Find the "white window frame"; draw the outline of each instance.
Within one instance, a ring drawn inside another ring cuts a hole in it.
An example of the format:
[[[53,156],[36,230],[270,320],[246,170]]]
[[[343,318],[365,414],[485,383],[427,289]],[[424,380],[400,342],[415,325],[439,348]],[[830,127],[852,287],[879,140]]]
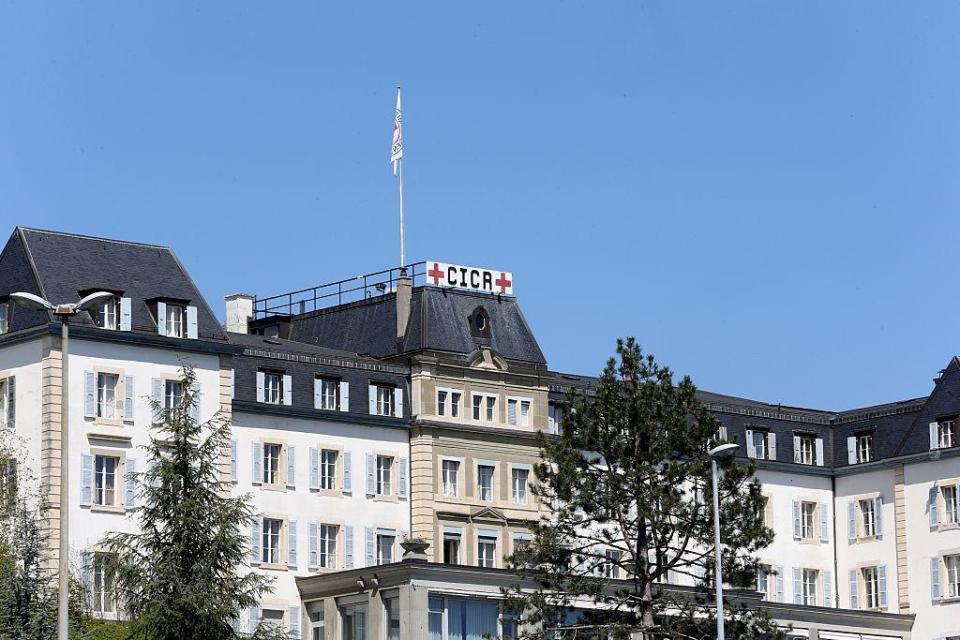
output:
[[[768,439],[769,433],[765,430],[755,429],[752,431],[753,441],[752,445],[757,459],[768,459],[769,455]]]
[[[522,467],[511,467],[511,496],[514,504],[525,505],[528,503],[529,489],[529,482],[530,470]],[[521,485],[517,480],[522,477],[522,492],[520,491]]]
[[[263,377],[263,393],[262,402],[269,404],[280,405],[284,403],[283,388],[283,383],[284,373],[278,371],[266,370],[261,370]]]
[[[121,488],[121,466],[123,461],[120,456],[101,454],[94,454],[94,460],[93,505],[97,507],[117,507],[121,505],[119,499]],[[108,472],[107,461],[113,461],[113,470]],[[112,498],[110,502],[106,501],[107,491],[112,491]],[[112,480],[112,487],[108,489],[108,480]],[[101,470],[101,460],[103,465]]]
[[[818,539],[819,533],[818,521],[819,504],[816,502],[800,500],[800,507],[801,529],[801,539],[805,541],[813,541]]]
[[[335,524],[320,523],[317,531],[318,539],[318,567],[325,569],[336,569],[338,566],[338,541],[340,530],[340,526]],[[328,534],[332,532],[332,536]]]
[[[816,436],[808,434],[798,434],[798,440],[800,448],[799,455],[799,460],[800,464],[811,465],[816,465]]]
[[[94,317],[94,323],[100,328],[111,330],[119,330],[119,318],[120,314],[119,305],[119,297],[113,296],[98,305]]]
[[[321,448],[319,456],[320,458],[320,490],[335,491],[337,487],[337,469],[339,462],[340,453],[337,449]],[[332,454],[332,462],[327,459]]]
[[[284,447],[283,443],[272,441],[264,441],[262,447],[262,473],[261,482],[264,487],[278,487],[283,485],[284,451]],[[270,455],[271,451],[275,448],[276,450],[275,465],[274,462],[274,456]]]
[[[609,579],[620,579],[620,567],[618,563],[622,557],[622,551],[611,549],[605,549],[604,554],[605,560],[602,566],[602,577]]]
[[[320,409],[325,410],[337,411],[340,410],[340,381],[336,379],[319,376],[318,379],[320,383]]]
[[[375,496],[385,497],[393,495],[394,484],[392,475],[395,467],[395,459],[394,455],[380,454],[375,455]]]
[[[391,563],[395,561],[395,549],[397,538],[396,534],[382,533],[377,530],[375,541],[376,564],[379,565]],[[384,550],[389,549],[390,558],[385,562]],[[384,543],[389,539],[389,544]]]
[[[533,403],[531,397],[517,396],[507,396],[507,409],[506,418],[507,424],[511,426],[526,427],[530,426],[532,413]],[[511,403],[516,403],[516,409],[514,414],[515,418],[514,422],[510,422],[510,414],[509,410]],[[526,412],[523,411],[526,406]]]
[[[945,554],[942,558],[942,566],[944,571],[943,586],[942,592],[945,597],[951,599],[960,598],[960,554]]]
[[[940,490],[940,497],[943,501],[944,506],[943,513],[940,523],[943,525],[956,525],[960,524],[960,487],[956,484],[941,484],[939,488]]]
[[[261,556],[260,560],[262,565],[269,565],[278,566],[284,563],[284,555],[283,542],[285,523],[282,518],[268,517],[264,517],[261,522],[261,537],[260,546]],[[276,524],[276,530],[273,532],[274,524]],[[270,529],[268,532],[268,523],[270,523]]]
[[[767,563],[760,563],[758,567],[757,580],[757,590],[762,596],[762,600],[772,601],[776,601],[776,578],[773,566]]]
[[[110,569],[110,554],[102,552],[93,552],[90,557],[90,579],[91,607],[93,612],[99,616],[110,617],[117,615],[116,577]],[[109,583],[110,589],[105,589],[106,583]]]
[[[471,392],[471,418],[474,422],[478,422],[484,424],[493,424],[497,423],[497,405],[498,395],[493,393],[483,392]],[[478,398],[480,401],[478,408],[477,402]],[[479,417],[477,414],[479,409]]]
[[[482,535],[478,533],[477,538],[477,567],[496,568],[497,564],[497,557],[498,537],[494,536]],[[485,549],[491,547],[489,559],[484,552]]]
[[[120,402],[117,394],[121,376],[118,373],[101,371],[96,373],[96,417],[105,420],[116,420],[120,412]],[[105,384],[108,378],[113,380],[113,386],[112,390]],[[110,400],[110,394],[112,391],[112,400]],[[111,415],[106,415],[108,409]]]
[[[937,421],[938,439],[938,449],[949,448],[957,445],[956,439],[957,433],[957,418],[955,417],[941,419]]]
[[[436,415],[439,417],[445,417],[457,419],[461,417],[463,412],[463,398],[464,394],[462,390],[458,389],[443,387],[436,387]]]
[[[485,461],[476,463],[476,499],[482,502],[492,502],[496,501],[496,485],[497,465]],[[490,479],[489,487],[485,488],[482,484],[481,468],[490,469],[489,481]],[[485,490],[488,496],[484,498]]]
[[[817,606],[819,594],[819,582],[821,572],[817,569],[811,569],[805,568],[801,570],[801,600],[803,604],[810,606]]]
[[[859,523],[860,536],[864,538],[877,536],[876,519],[876,499],[873,497],[858,499],[858,510],[860,514]]]
[[[8,333],[10,329],[11,303],[10,301],[0,302],[0,335]]]
[[[462,459],[446,457],[441,459],[441,491],[444,497],[453,498],[459,497],[460,489],[460,471],[463,463]],[[450,481],[452,475],[452,484]]]
[[[864,609],[880,609],[880,591],[879,568],[876,566],[861,567],[860,572]]]
[[[174,379],[163,379],[163,405],[166,410],[174,410],[183,399],[184,391],[183,381]]]
[[[855,436],[856,452],[856,457],[857,463],[861,463],[870,462],[873,458],[873,449],[874,435],[872,431],[868,433],[860,433]]]
[[[181,304],[169,302],[165,304],[165,324],[167,337],[186,338],[186,306]]]
[[[386,416],[393,416],[396,409],[394,398],[394,393],[395,387],[382,384],[373,384],[376,394],[376,401],[375,403],[377,415]]]

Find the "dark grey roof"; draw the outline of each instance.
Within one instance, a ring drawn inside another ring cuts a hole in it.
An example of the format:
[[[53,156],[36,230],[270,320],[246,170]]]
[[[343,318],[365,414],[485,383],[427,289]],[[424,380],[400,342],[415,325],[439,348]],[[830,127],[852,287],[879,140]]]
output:
[[[40,295],[54,303],[74,301],[84,292],[101,289],[120,293],[132,300],[132,330],[156,334],[156,322],[147,304],[148,300],[159,298],[182,300],[197,307],[198,335],[200,339],[226,341],[226,336],[219,323],[186,271],[169,247],[107,239],[18,227],[4,250],[0,280],[0,296],[21,289]],[[51,319],[41,313],[28,316],[29,326],[45,323]],[[72,322],[93,326],[92,318],[87,314],[82,314]],[[19,309],[13,314],[19,318],[27,315]],[[24,328],[18,319],[14,329]]]

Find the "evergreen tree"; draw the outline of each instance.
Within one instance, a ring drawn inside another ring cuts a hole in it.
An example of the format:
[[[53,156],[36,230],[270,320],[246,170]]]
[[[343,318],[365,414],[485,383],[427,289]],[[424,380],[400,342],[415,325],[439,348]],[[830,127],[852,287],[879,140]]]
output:
[[[148,640],[220,640],[238,637],[233,627],[240,610],[258,604],[262,595],[271,589],[272,580],[255,572],[242,570],[251,552],[246,534],[255,517],[247,495],[232,498],[224,467],[224,455],[231,445],[230,424],[219,414],[203,424],[194,417],[199,398],[195,390],[195,371],[186,365],[182,370],[182,398],[175,408],[165,409],[162,403],[153,402],[155,422],[147,450],[147,471],[136,474],[138,508],[135,512],[139,533],[111,533],[103,542],[103,550],[111,554],[121,611],[129,618],[133,637]],[[261,625],[256,637],[280,637],[280,632]]]
[[[508,604],[528,632],[524,637],[626,638],[639,631],[647,638],[707,638],[716,636],[712,585],[714,544],[711,469],[708,451],[721,442],[718,423],[700,401],[688,377],[674,385],[672,372],[644,353],[632,338],[617,343],[617,357],[609,360],[592,394],[572,394],[563,415],[561,436],[540,435],[541,461],[536,466],[537,483],[531,489],[549,511],[533,528],[533,540],[508,560],[509,567],[538,586],[534,591],[508,590]],[[721,462],[720,507],[724,581],[732,587],[755,589],[758,565],[755,553],[772,542],[773,533],[763,522],[764,501],[752,461]],[[726,602],[726,633],[732,638],[782,637],[763,612]],[[664,588],[675,576],[689,576],[698,586],[695,592]],[[593,612],[576,617],[571,614],[574,600],[594,602]],[[567,628],[566,636],[554,630]]]

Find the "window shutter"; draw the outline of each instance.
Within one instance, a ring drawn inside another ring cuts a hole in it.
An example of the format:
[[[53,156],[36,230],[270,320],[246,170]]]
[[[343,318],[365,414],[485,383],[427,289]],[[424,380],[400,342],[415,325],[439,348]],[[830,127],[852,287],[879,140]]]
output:
[[[167,336],[166,317],[166,304],[163,302],[157,302],[157,333],[162,336]]]
[[[938,422],[930,422],[929,425],[929,429],[930,449],[935,450],[939,448],[938,427]]]
[[[249,626],[248,630],[251,635],[255,633],[260,622],[260,607],[254,606],[249,608]]]
[[[801,568],[793,567],[793,582],[794,604],[802,604],[803,600],[802,595]]]
[[[369,498],[375,495],[375,462],[373,454],[366,454],[365,461],[366,459],[366,494]]]
[[[133,376],[127,375],[124,378],[124,400],[123,413],[125,422],[134,422],[135,396],[135,380]]]
[[[265,399],[265,394],[264,390],[265,386],[265,377],[264,372],[258,371],[256,374],[256,401],[262,403]]]
[[[854,609],[859,609],[859,598],[858,571],[852,568],[849,572],[849,608]]]
[[[348,493],[352,493],[352,453],[346,450],[343,454],[343,492]]]
[[[128,297],[120,297],[120,331],[131,331],[132,325],[132,318],[131,299]]]
[[[824,455],[823,438],[816,438],[815,442],[816,452],[816,466],[824,466],[825,462]]]
[[[883,519],[882,515],[883,507],[883,500],[881,496],[878,496],[875,500],[874,507],[875,505],[875,523],[876,535],[878,539],[882,539],[883,533]]]
[[[372,384],[368,386],[368,394],[369,414],[373,415],[377,415],[377,387]]]
[[[930,565],[931,569],[931,598],[933,602],[939,602],[941,598],[940,581],[940,558],[938,557],[932,557]]]
[[[938,506],[938,488],[935,483],[930,489],[928,498],[930,522],[930,527],[934,528],[939,525]]]
[[[92,418],[96,417],[96,404],[95,400],[96,386],[94,371],[88,370],[84,372],[84,418]]]
[[[829,518],[829,510],[827,502],[820,502],[820,538],[821,542],[828,542],[830,525]]]
[[[86,604],[92,608],[93,574],[93,554],[89,552],[83,552],[81,559],[81,571],[82,581],[85,593]]]
[[[408,460],[405,456],[399,459],[398,482],[398,497],[407,497],[407,486],[408,464]]]
[[[856,505],[855,501],[851,499],[848,503],[848,539],[851,543],[856,540],[857,536],[856,510]]]
[[[314,409],[322,409],[322,379],[314,377]]]
[[[784,568],[781,564],[776,567],[777,576],[776,574],[776,600],[779,602],[784,602],[784,575],[785,573]]]
[[[773,460],[777,460],[776,445],[776,434],[772,432],[769,432],[767,438],[768,455],[768,459]]]
[[[125,460],[124,491],[124,503],[127,508],[131,508],[136,506],[136,486],[135,482],[136,462],[135,458],[127,456]]]
[[[262,446],[260,441],[255,440],[251,442],[252,481],[251,479],[252,484],[257,485],[262,484]]]
[[[365,527],[365,566],[370,567],[376,565],[376,555],[375,551],[376,542],[374,529],[370,527]]]
[[[198,339],[197,307],[193,306],[186,306],[187,330],[187,339]]]
[[[292,376],[285,374],[283,377],[283,404],[287,406],[292,406]]]
[[[847,438],[847,442],[848,464],[853,465],[857,463],[856,442],[856,436],[851,436]]]
[[[153,418],[153,423],[158,423],[162,421],[163,401],[163,394],[162,381],[158,378],[151,378],[151,398]]]
[[[318,522],[314,520],[308,523],[308,569],[314,569],[318,567]]]
[[[799,463],[801,462],[800,445],[800,439],[799,435],[794,435],[793,438],[794,462]]]
[[[344,527],[344,569],[350,569],[354,568],[354,532],[352,524]]]
[[[753,431],[749,429],[745,431],[746,447],[747,454],[748,458],[756,458],[757,456],[755,445],[753,438]]]
[[[295,489],[296,483],[296,450],[295,445],[287,445],[286,468],[286,485],[288,489]]]
[[[823,600],[823,606],[832,608],[834,605],[834,598],[833,587],[832,572],[828,570],[822,572],[823,588],[824,595]]]
[[[16,376],[11,376],[7,378],[7,391],[8,395],[7,404],[7,409],[6,424],[8,428],[15,428],[16,418]]]
[[[794,539],[799,540],[801,537],[801,525],[800,504],[799,500],[793,500],[793,535]]]
[[[289,520],[287,527],[287,550],[288,554],[287,563],[288,567],[296,570],[298,566],[297,547],[297,526],[298,524],[296,520]]]
[[[231,444],[231,480],[234,484],[238,482],[238,439],[232,439]]]
[[[339,410],[345,412],[349,411],[349,382],[345,381],[341,381],[339,384],[339,388],[340,402]]]
[[[508,416],[507,420],[508,424],[513,425],[517,425],[517,402],[514,400],[509,400],[509,398],[507,402],[508,412]]]
[[[887,565],[879,565],[878,570],[879,596],[879,604],[881,609],[886,609],[888,605],[887,600]]]
[[[200,423],[200,408],[202,396],[199,383],[195,380],[190,391],[193,398],[193,403],[190,410],[191,418],[195,423]]]
[[[262,521],[258,516],[251,526],[251,565],[260,565],[261,551],[260,546],[261,542],[262,530],[261,532]]]
[[[297,605],[290,605],[288,611],[288,629],[291,636],[295,638],[300,638],[300,607]]]
[[[81,454],[81,481],[80,502],[81,506],[91,506],[92,502],[93,480],[94,469],[93,466],[93,455]]]
[[[310,447],[309,452],[310,475],[309,488],[312,490],[319,490],[320,486],[319,451],[316,447]]]
[[[401,418],[404,417],[404,393],[402,388],[397,387],[393,390],[394,406],[394,415]]]

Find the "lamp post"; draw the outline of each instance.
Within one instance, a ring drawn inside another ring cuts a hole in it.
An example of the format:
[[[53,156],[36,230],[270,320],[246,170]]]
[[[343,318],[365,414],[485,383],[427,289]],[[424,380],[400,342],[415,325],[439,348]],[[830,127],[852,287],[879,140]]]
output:
[[[68,394],[69,319],[83,311],[88,311],[115,295],[104,291],[98,291],[85,296],[79,302],[54,305],[40,296],[24,292],[17,292],[10,294],[10,298],[18,305],[30,310],[51,312],[61,320],[61,425],[60,496],[58,594],[58,612],[57,635],[58,640],[68,640],[69,582],[69,560],[68,519],[69,510],[68,489],[69,485],[68,428],[69,413]]]
[[[715,549],[715,581],[717,628],[717,640],[725,639],[723,605],[722,557],[721,550],[719,506],[719,481],[718,460],[732,457],[739,448],[738,444],[731,443],[716,446],[708,452],[711,462],[713,490],[714,533]]]

